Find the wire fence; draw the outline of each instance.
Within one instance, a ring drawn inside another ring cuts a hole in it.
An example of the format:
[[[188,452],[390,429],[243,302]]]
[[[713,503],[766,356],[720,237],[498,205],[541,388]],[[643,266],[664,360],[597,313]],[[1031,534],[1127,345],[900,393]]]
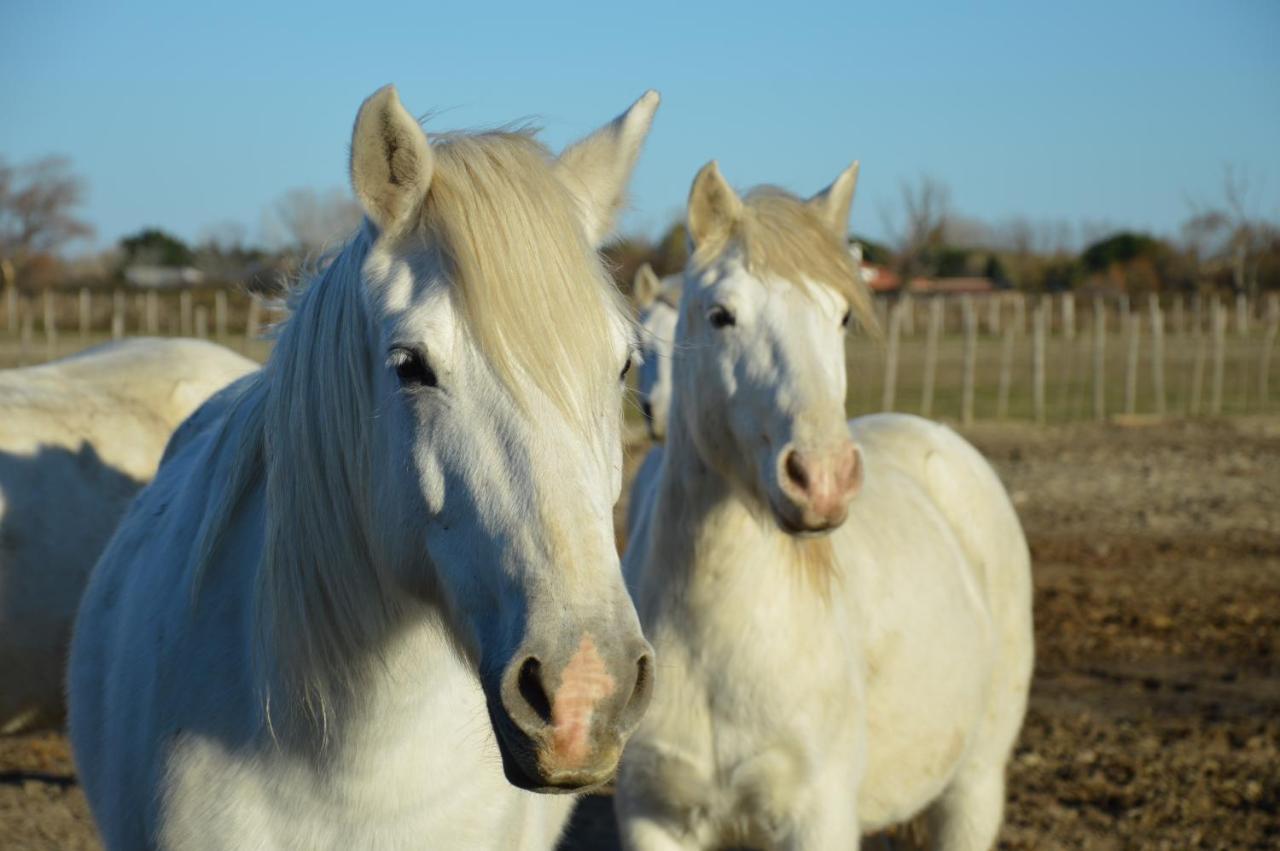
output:
[[[264,330],[284,316],[283,306],[238,288],[162,290],[45,290],[37,295],[23,294],[11,288],[5,290],[0,310],[0,367],[31,365],[60,357],[101,342],[132,336],[185,336],[212,340],[262,360],[269,350],[269,343],[263,339]]]
[[[1213,416],[1280,412],[1280,394],[1273,379],[1277,331],[1280,326],[1280,295],[1271,292],[1262,299],[1152,296],[1136,301],[1123,296],[1031,296],[1009,293],[971,296],[904,297],[876,304],[885,340],[854,337],[849,344],[850,389],[848,403],[851,415],[892,409],[967,423],[977,420],[1018,419],[1044,423],[1122,417]]]
[[[1121,417],[1209,416],[1280,413],[1280,379],[1273,368],[1280,317],[1280,293],[1256,299],[1205,296],[1125,297],[998,293],[976,295],[880,298],[876,307],[884,339],[852,335],[848,347],[850,415],[893,409],[967,423],[977,420],[1016,419],[1045,423]],[[31,365],[69,354],[99,342],[131,336],[185,336],[210,339],[263,361],[270,349],[263,331],[284,316],[283,306],[238,289],[160,290],[48,290],[33,296],[9,288],[0,300],[0,367]]]

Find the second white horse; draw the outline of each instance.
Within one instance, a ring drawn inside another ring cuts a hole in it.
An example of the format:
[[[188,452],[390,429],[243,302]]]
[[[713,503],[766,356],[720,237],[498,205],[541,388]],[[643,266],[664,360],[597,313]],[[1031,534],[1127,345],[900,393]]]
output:
[[[844,334],[853,314],[870,324],[869,302],[844,243],[857,166],[807,203],[774,189],[738,197],[712,163],[696,177],[689,202],[688,227],[694,247],[680,305],[667,440],[652,483],[635,485],[635,522],[623,568],[659,664],[653,704],[625,753],[615,801],[625,843],[634,850],[711,849],[733,844],[770,849],[856,848],[859,835],[930,810],[936,847],[956,851],[992,847],[1002,818],[1005,765],[1024,714],[1033,658],[1029,555],[1018,519],[996,475],[976,451],[950,430],[917,418],[882,414],[846,423]]]

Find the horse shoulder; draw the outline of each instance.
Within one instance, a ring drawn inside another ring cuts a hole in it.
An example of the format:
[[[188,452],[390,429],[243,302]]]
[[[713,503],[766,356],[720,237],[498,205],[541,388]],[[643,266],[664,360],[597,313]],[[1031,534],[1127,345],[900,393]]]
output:
[[[244,621],[236,617],[236,596],[212,581],[199,610],[193,608],[194,543],[207,506],[199,481],[226,475],[207,436],[167,462],[155,479],[132,503],[89,578],[75,623],[69,670],[70,732],[86,787],[95,786],[104,797],[116,799],[121,812],[147,812],[166,756],[159,750],[169,737],[152,735],[157,727],[215,725],[217,711],[248,672],[244,636],[234,634]],[[199,678],[178,689],[174,673],[187,667],[201,672]],[[256,560],[237,550],[241,570],[250,570]],[[126,717],[132,720],[107,734],[104,723]],[[238,675],[226,677],[226,669],[243,669]]]

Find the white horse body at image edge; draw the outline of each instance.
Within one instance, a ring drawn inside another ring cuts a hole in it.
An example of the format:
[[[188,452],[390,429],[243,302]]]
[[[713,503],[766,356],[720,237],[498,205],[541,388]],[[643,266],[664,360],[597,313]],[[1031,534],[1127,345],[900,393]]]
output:
[[[0,372],[0,732],[10,733],[58,721],[63,713],[65,656],[73,617],[88,574],[135,494],[154,474],[173,429],[213,393],[258,366],[254,362],[220,346],[198,340],[138,338],[101,345],[52,363]]]

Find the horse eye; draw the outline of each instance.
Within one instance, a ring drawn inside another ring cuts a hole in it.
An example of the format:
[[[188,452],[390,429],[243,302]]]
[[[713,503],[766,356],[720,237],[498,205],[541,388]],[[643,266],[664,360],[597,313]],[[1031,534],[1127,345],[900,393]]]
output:
[[[843,316],[841,322],[841,327],[847,329],[849,325],[851,316],[851,311],[846,311]]]
[[[633,358],[631,354],[628,354],[620,374],[620,380],[625,380],[632,366]]]
[[[720,329],[736,324],[736,318],[730,310],[721,305],[714,305],[708,313],[708,318],[713,327]]]
[[[438,387],[438,380],[434,371],[427,363],[421,352],[407,347],[396,347],[390,353],[389,364],[395,372],[398,380],[402,387],[408,388],[419,387]]]

